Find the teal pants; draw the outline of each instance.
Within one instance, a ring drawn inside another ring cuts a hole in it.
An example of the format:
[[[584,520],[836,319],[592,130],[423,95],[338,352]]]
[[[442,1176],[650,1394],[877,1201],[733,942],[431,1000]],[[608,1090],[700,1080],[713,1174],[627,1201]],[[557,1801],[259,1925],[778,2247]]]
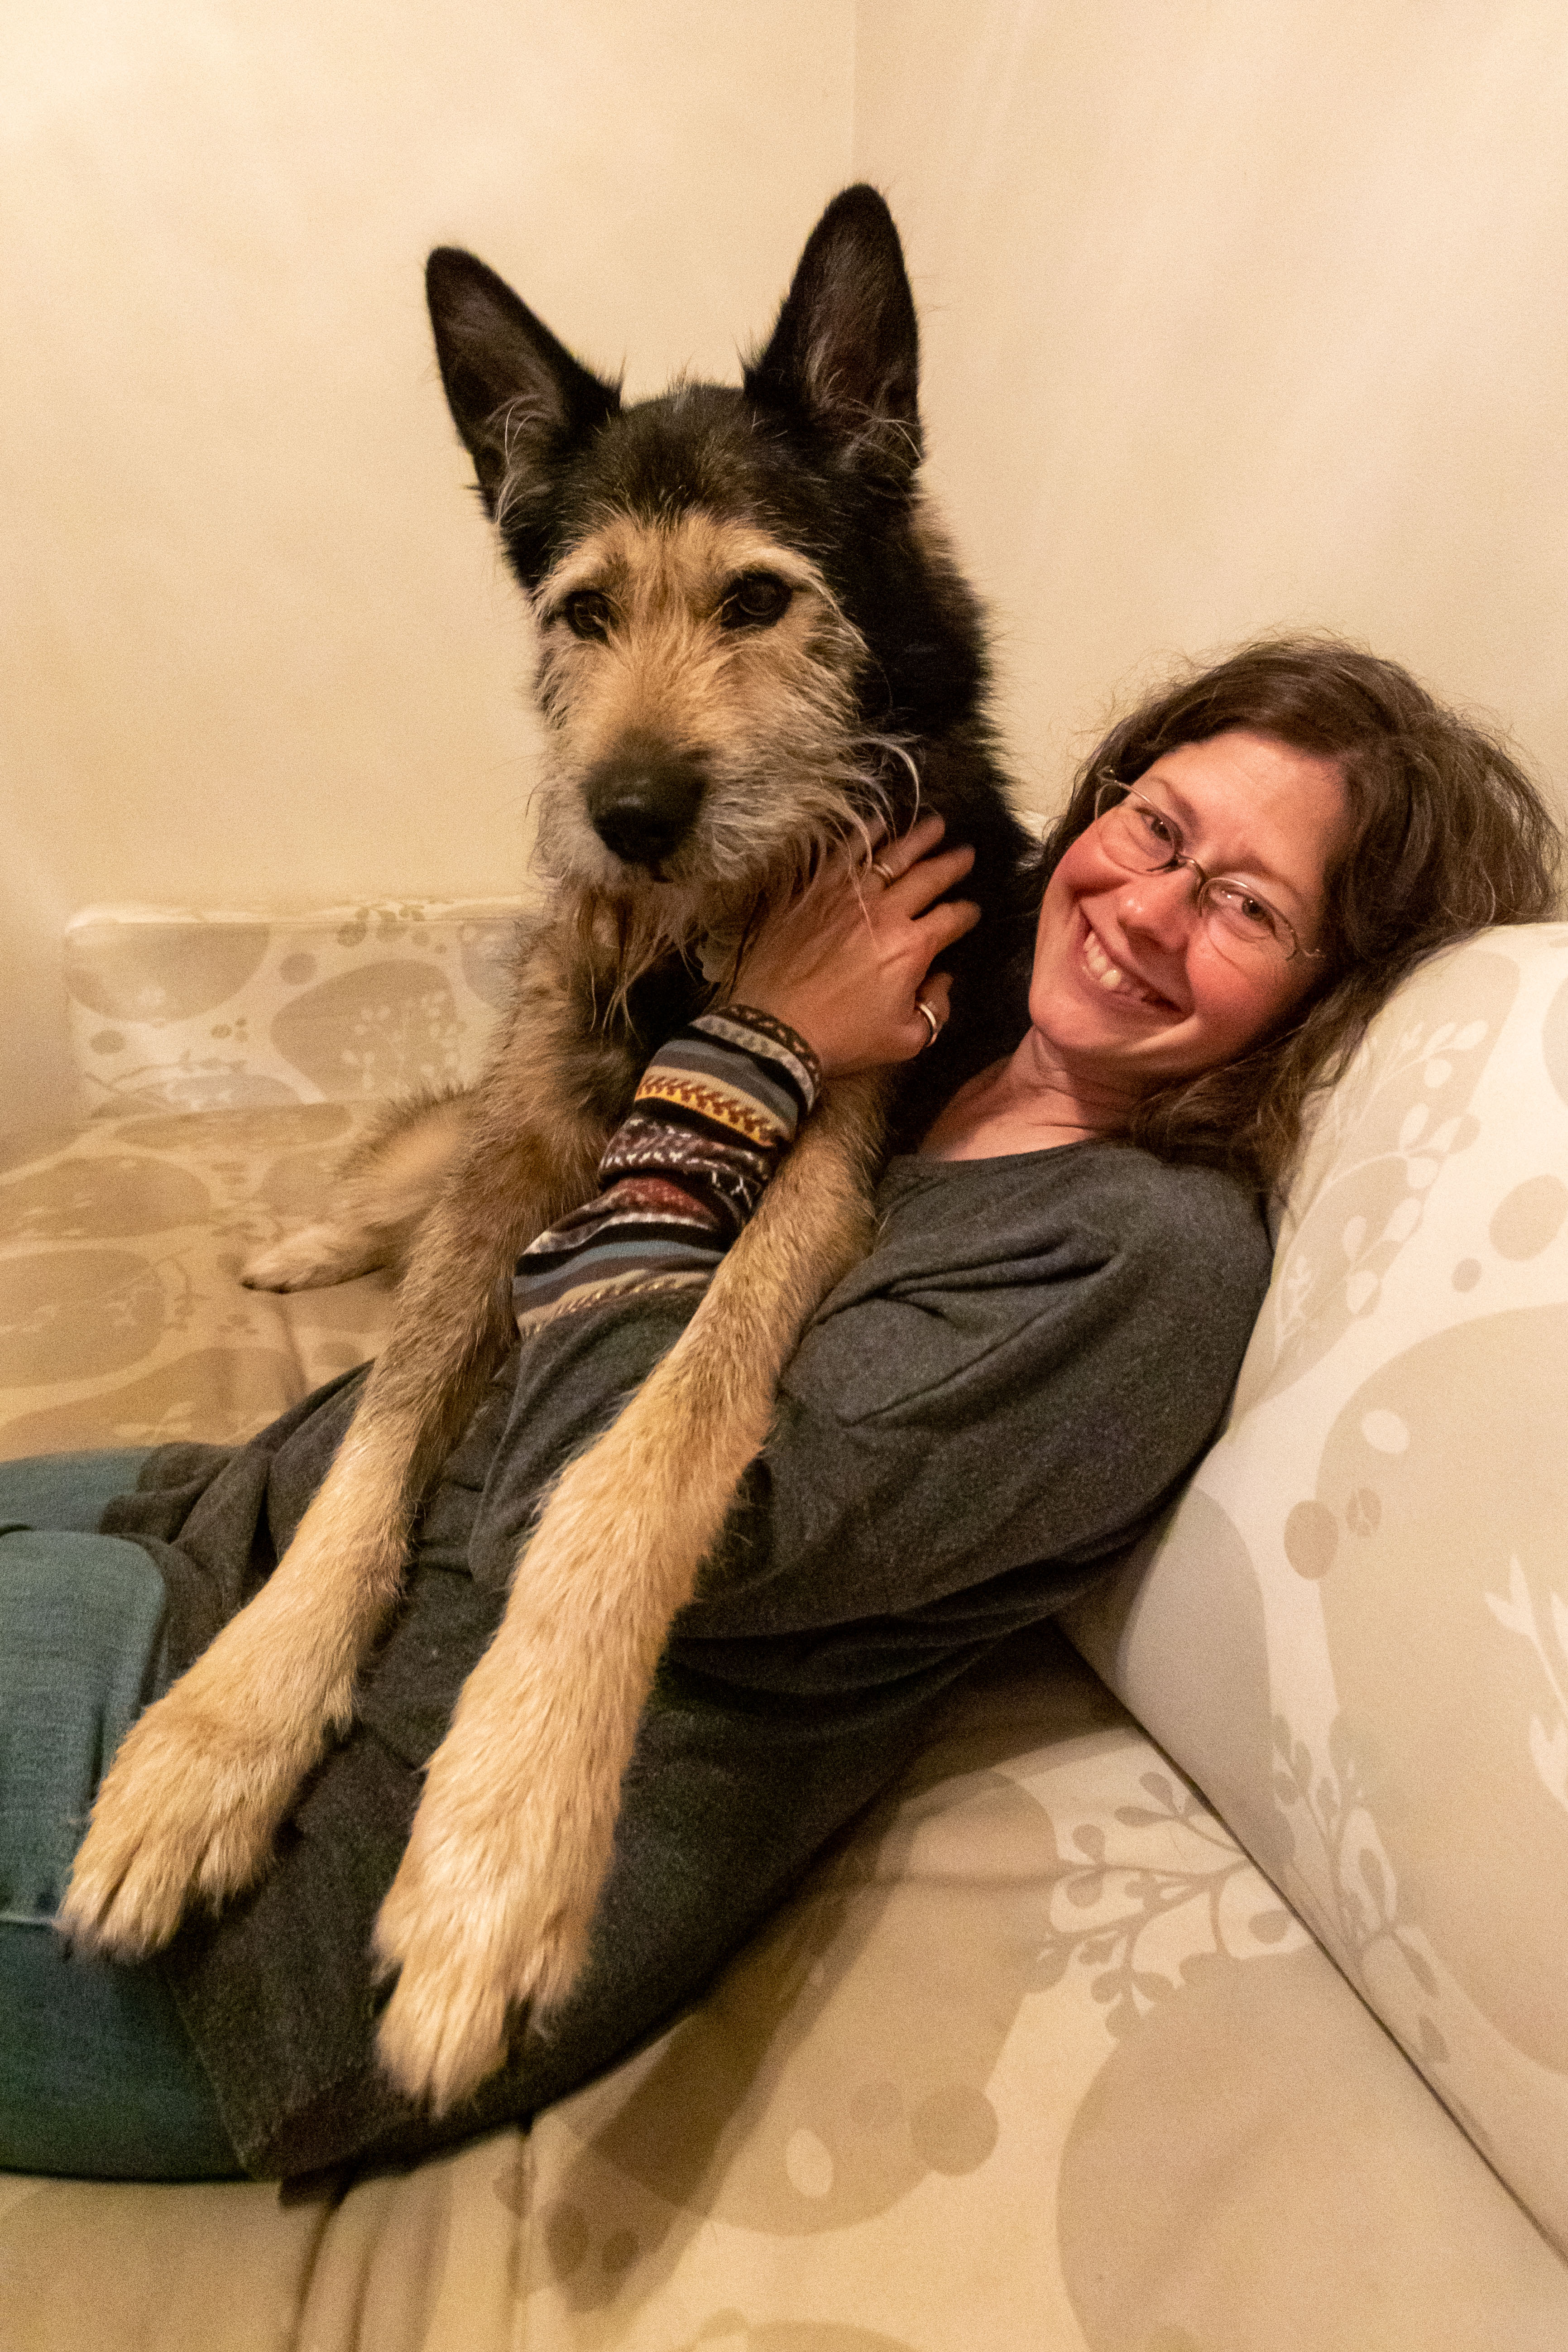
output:
[[[163,1581],[139,1545],[97,1532],[107,1503],[134,1486],[142,1449],[0,1463],[0,2169],[142,2181],[242,2178],[242,2170],[199,2060],[157,1967],[124,1967],[70,1953],[54,1926],[55,1913],[99,1783],[130,1723],[162,1689]]]

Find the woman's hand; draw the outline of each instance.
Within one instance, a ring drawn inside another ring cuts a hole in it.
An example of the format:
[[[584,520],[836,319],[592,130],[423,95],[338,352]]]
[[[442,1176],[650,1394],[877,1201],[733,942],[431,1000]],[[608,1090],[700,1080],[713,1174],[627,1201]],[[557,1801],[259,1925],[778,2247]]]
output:
[[[770,914],[743,956],[732,992],[734,1003],[754,1006],[787,1023],[812,1045],[826,1076],[844,1075],[910,1059],[929,1043],[932,1033],[915,1002],[922,996],[940,1024],[949,1017],[951,982],[947,973],[926,979],[931,961],[979,921],[980,908],[970,901],[934,903],[971,868],[974,853],[964,845],[936,854],[944,828],[940,815],[924,815],[900,841],[878,845],[873,854],[879,871],[871,871],[861,849],[837,851],[801,896]]]

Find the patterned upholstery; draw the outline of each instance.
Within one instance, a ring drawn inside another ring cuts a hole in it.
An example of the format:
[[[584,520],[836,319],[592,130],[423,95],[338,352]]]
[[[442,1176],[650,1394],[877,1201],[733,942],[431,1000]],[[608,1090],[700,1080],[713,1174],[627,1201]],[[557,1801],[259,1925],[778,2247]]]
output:
[[[1075,1621],[1076,1638],[1142,1722],[1197,1780],[1505,2179],[1561,2246],[1568,2247],[1568,928],[1500,929],[1423,971],[1384,1015],[1356,1071],[1338,1091],[1294,1190],[1270,1293],[1244,1370],[1228,1433],[1201,1467],[1168,1530]]]
[[[153,1109],[189,1110],[383,1098],[400,1090],[473,1082],[495,1014],[506,1001],[508,953],[520,900],[382,903],[289,917],[106,907],[86,908],[67,927],[65,965],[73,1042],[87,1111],[97,1114]]]
[[[1010,1645],[955,1703],[942,1738],[689,2014],[635,2059],[541,2119],[404,2174],[273,2188],[145,2189],[0,2179],[1,2337],[38,2352],[1474,2352],[1568,2343],[1565,2109],[1568,1667],[1562,1403],[1568,1324],[1568,929],[1495,933],[1417,976],[1333,1097],[1297,1187],[1232,1422],[1161,1536],[1071,1625],[1100,1681],[1051,1629]],[[235,1255],[308,1209],[358,1109],[297,1093],[279,1106],[100,1120],[0,1179],[0,1451],[239,1432],[376,1340],[386,1309],[379,1279],[277,1302],[232,1284]],[[137,1087],[174,1097],[142,1042]]]

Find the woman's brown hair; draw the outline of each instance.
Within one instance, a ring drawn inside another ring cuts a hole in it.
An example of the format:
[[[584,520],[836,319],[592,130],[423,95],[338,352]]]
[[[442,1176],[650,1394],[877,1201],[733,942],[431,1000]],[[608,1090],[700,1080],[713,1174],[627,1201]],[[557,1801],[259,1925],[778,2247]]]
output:
[[[1539,791],[1497,735],[1441,705],[1404,668],[1330,636],[1304,635],[1258,641],[1162,688],[1112,729],[1079,772],[1068,806],[1045,840],[1039,874],[1042,889],[1066,849],[1093,822],[1095,793],[1107,776],[1133,784],[1163,753],[1241,728],[1339,762],[1350,810],[1350,835],[1325,877],[1321,977],[1284,1031],[1268,1036],[1240,1060],[1156,1091],[1140,1105],[1130,1137],[1163,1157],[1228,1166],[1267,1191],[1278,1187],[1294,1160],[1310,1097],[1340,1076],[1373,1016],[1393,991],[1424,958],[1489,924],[1539,920],[1556,912],[1563,837]]]

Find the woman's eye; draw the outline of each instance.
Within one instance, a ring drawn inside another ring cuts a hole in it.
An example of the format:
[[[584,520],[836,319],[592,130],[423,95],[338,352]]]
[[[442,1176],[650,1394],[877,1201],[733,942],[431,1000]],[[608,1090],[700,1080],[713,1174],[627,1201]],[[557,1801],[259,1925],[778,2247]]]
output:
[[[614,615],[608,598],[599,592],[583,591],[568,595],[561,609],[562,615],[575,636],[584,641],[605,641],[608,636]]]
[[[1143,830],[1152,844],[1168,853],[1173,853],[1180,848],[1181,836],[1174,827],[1157,812],[1144,805],[1137,809],[1137,813]]]
[[[721,625],[728,629],[769,627],[782,618],[795,593],[790,584],[775,574],[759,571],[742,574],[731,583],[720,609]]]
[[[1238,926],[1264,932],[1274,932],[1277,928],[1277,919],[1271,908],[1263,901],[1240,889],[1232,887],[1216,889],[1215,896],[1223,908]]]

